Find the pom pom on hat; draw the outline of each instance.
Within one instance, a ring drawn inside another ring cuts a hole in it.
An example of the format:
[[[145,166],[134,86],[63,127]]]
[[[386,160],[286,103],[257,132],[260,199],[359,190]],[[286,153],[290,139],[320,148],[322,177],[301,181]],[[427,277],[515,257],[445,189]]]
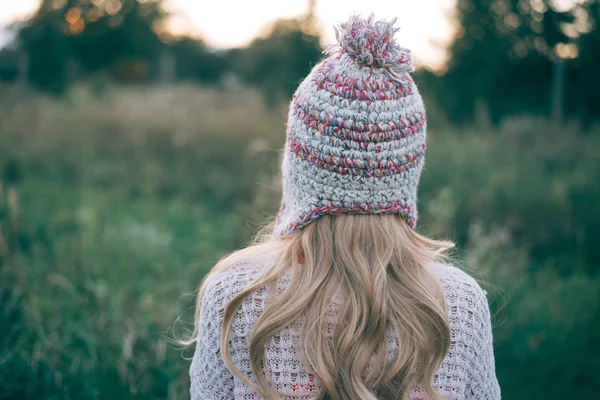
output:
[[[374,15],[370,14],[366,20],[357,15],[352,15],[347,22],[339,24],[335,29],[337,43],[325,51],[329,54],[337,53],[346,54],[356,62],[368,67],[377,67],[385,69],[394,75],[404,72],[413,72],[414,68],[409,49],[403,48],[395,41],[394,36],[399,29],[393,26],[397,19],[374,21]]]

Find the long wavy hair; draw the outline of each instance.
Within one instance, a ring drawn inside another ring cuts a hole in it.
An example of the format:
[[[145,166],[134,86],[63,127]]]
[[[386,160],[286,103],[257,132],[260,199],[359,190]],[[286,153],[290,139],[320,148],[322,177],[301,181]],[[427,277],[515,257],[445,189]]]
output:
[[[322,390],[316,399],[347,400],[408,399],[412,388],[418,386],[432,399],[438,398],[432,386],[434,376],[449,349],[450,335],[441,283],[427,268],[428,263],[439,260],[454,244],[430,239],[412,231],[401,217],[389,215],[341,215],[336,217],[325,216],[311,223],[299,232],[282,239],[266,234],[249,246],[222,259],[207,277],[242,260],[258,257],[270,259],[253,283],[233,297],[225,308],[222,326],[220,349],[224,363],[234,376],[268,400],[290,397],[279,392],[271,385],[264,346],[281,330],[292,325],[298,330],[298,349],[304,368],[318,377]],[[266,309],[256,321],[249,341],[250,363],[257,383],[252,381],[233,364],[229,348],[233,320],[242,304],[254,292],[268,287],[270,293]],[[327,334],[327,308],[336,296],[339,304],[333,336]],[[191,337],[196,339],[199,314],[207,279],[205,278],[198,293],[195,329]],[[291,272],[290,283],[281,294],[275,295],[281,276]],[[391,352],[390,335],[394,337],[396,350]]]

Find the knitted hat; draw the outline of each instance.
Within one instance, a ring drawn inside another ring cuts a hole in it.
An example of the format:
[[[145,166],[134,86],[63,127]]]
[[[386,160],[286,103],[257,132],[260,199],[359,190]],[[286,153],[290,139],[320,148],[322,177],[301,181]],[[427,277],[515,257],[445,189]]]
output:
[[[287,136],[282,165],[283,197],[274,232],[282,236],[292,234],[323,215],[356,214],[401,214],[411,227],[415,227],[417,216],[417,187],[424,160],[426,132],[426,120],[423,102],[415,84],[409,74],[413,69],[410,51],[397,45],[394,35],[398,29],[393,27],[394,21],[374,21],[372,15],[365,19],[355,15],[335,29],[337,44],[326,50],[328,57],[315,66],[299,86],[290,105],[287,127]]]

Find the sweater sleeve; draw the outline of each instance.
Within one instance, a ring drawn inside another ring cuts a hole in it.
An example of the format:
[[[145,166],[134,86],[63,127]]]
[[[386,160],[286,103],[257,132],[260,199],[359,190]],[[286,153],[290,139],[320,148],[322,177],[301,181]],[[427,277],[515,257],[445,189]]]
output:
[[[467,365],[467,381],[465,391],[465,400],[498,400],[501,398],[500,389],[495,372],[495,364],[493,346],[491,320],[489,307],[485,292],[473,281],[474,285],[473,289],[472,310],[473,334],[468,354],[470,359]]]
[[[234,399],[234,378],[223,362],[220,350],[220,340],[222,321],[222,313],[221,306],[223,294],[220,288],[212,282],[207,288],[202,303],[198,329],[199,329],[195,352],[190,369],[191,386],[190,390],[191,400],[229,400]]]

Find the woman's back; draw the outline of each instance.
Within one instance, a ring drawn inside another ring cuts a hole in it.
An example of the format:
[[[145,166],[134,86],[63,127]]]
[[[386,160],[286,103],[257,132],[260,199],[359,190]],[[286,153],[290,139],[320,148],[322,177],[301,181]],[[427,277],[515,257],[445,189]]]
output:
[[[437,393],[447,399],[500,399],[500,392],[495,375],[490,316],[485,294],[473,278],[457,268],[431,262],[427,267],[440,282],[443,288],[451,339],[449,350],[434,378],[433,386]],[[212,276],[207,284],[201,311],[196,351],[190,372],[192,399],[214,400],[219,399],[257,400],[262,398],[248,386],[233,377],[224,364],[220,352],[221,325],[225,307],[234,296],[249,286],[265,267],[258,261],[242,261]],[[321,389],[319,379],[307,372],[301,362],[294,340],[296,332],[292,326],[284,329],[270,339],[265,347],[267,367],[271,381],[278,390],[294,399],[313,399]],[[235,366],[251,380],[256,381],[251,372],[249,343],[252,330],[259,316],[264,312],[269,296],[269,288],[254,291],[243,303],[233,322],[230,346],[230,353]],[[345,299],[338,298],[328,308],[332,334],[336,321],[336,308]],[[429,399],[417,386],[411,391],[410,399]],[[390,358],[397,354],[398,343],[390,334]],[[278,291],[283,291],[289,282],[288,276],[280,280]]]

